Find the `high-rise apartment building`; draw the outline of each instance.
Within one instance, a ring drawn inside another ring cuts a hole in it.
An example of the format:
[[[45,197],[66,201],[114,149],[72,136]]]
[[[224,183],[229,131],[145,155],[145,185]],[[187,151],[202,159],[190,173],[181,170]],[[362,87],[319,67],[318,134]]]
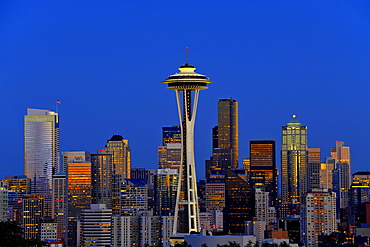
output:
[[[280,210],[280,215],[283,217],[290,214],[299,214],[299,207],[303,196],[307,189],[307,185],[306,172],[308,159],[307,142],[307,126],[303,125],[297,120],[296,115],[293,115],[293,118],[286,124],[288,125],[282,127],[282,140],[281,163],[282,197],[282,204]]]
[[[123,179],[120,189],[121,193],[120,198],[120,215],[124,215],[129,216],[138,215],[138,213],[148,210],[148,186],[146,180],[136,179]]]
[[[259,141],[250,141],[250,180],[253,186],[258,184],[263,185],[265,192],[269,192],[270,201],[268,205],[276,206],[277,200],[277,171],[275,153],[275,141],[271,140],[263,140]]]
[[[218,147],[224,149],[231,149],[231,168],[238,168],[238,154],[239,150],[238,139],[238,102],[234,99],[220,99],[218,102]]]
[[[24,174],[31,179],[31,193],[38,194],[44,198],[44,212],[45,216],[51,216],[52,212],[52,197],[51,193],[52,189],[52,176],[59,172],[59,117],[57,113],[49,110],[34,109],[28,108],[27,110],[27,114],[24,118]]]
[[[168,76],[166,80],[161,83],[167,84],[167,88],[176,92],[179,119],[181,128],[182,144],[181,164],[179,174],[179,182],[178,189],[175,212],[175,218],[173,230],[173,234],[189,234],[195,232],[200,232],[199,217],[199,212],[196,177],[194,150],[194,130],[197,107],[200,89],[201,90],[207,89],[207,84],[212,82],[204,75],[196,73],[194,66],[187,63],[179,68],[180,72],[173,75]]]
[[[336,204],[335,200],[336,194],[333,192],[329,192],[325,190],[314,190],[305,194],[305,200],[302,207],[301,238],[304,246],[311,247],[318,246],[318,236],[324,234],[330,234],[337,230],[336,221]]]

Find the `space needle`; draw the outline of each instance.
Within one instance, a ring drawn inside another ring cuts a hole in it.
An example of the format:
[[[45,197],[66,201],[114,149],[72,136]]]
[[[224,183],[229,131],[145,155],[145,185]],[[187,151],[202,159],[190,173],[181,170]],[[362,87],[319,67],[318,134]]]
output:
[[[174,219],[173,232],[174,237],[178,236],[180,241],[182,235],[187,235],[200,232],[199,213],[196,177],[195,161],[194,154],[194,127],[198,101],[200,90],[208,89],[207,84],[212,83],[207,76],[195,72],[196,68],[188,63],[188,48],[186,48],[186,63],[179,68],[179,72],[173,75],[168,76],[168,78],[161,82],[167,84],[167,89],[175,91],[181,130],[181,141],[182,145],[181,152],[181,162],[179,174],[179,179],[176,202]]]

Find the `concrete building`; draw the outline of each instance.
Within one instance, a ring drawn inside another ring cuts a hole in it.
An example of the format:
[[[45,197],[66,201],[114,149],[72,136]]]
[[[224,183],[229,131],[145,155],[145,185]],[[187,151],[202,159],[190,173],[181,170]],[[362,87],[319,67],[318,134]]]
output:
[[[337,230],[336,219],[336,194],[333,192],[329,192],[326,190],[314,190],[310,192],[307,192],[305,196],[305,200],[302,212],[301,233],[301,239],[305,246],[310,247],[317,246],[318,242],[318,235],[329,234]]]
[[[41,197],[37,195],[33,194],[34,195],[25,195],[23,196],[22,207],[22,213],[23,211],[22,219],[22,226],[24,234],[23,235],[25,239],[37,238],[39,236],[39,232],[40,228],[39,225],[41,222],[41,220],[44,216],[44,198]]]
[[[81,246],[98,246],[100,247],[111,246],[111,227],[112,213],[112,209],[108,209],[105,204],[91,204],[89,209],[83,209],[81,215]]]
[[[41,220],[39,228],[39,237],[41,241],[49,241],[47,240],[57,241],[57,223],[55,219],[47,218],[41,219]]]
[[[0,221],[6,221],[8,218],[8,192],[7,188],[3,187],[0,186]]]

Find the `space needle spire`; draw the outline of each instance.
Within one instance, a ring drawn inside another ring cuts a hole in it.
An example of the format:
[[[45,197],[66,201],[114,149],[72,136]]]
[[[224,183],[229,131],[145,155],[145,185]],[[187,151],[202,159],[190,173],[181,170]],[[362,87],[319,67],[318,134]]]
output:
[[[173,75],[168,76],[168,78],[161,82],[167,84],[167,89],[175,91],[181,129],[182,149],[181,164],[179,174],[179,180],[175,210],[174,220],[173,235],[186,235],[200,232],[199,214],[198,197],[197,193],[196,174],[194,152],[194,127],[200,89],[201,90],[207,89],[207,84],[212,83],[207,76],[195,72],[196,68],[188,63],[188,48],[186,48],[186,63],[179,68],[179,72]]]

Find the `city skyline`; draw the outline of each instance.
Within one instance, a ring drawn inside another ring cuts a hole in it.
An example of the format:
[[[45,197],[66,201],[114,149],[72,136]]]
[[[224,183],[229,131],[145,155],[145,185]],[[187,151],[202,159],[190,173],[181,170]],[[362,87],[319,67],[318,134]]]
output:
[[[277,164],[280,170],[281,128],[295,113],[300,121],[308,126],[308,147],[321,148],[321,158],[329,157],[336,140],[343,141],[352,148],[352,172],[369,170],[365,164],[365,155],[370,146],[366,141],[370,134],[352,126],[359,124],[368,126],[370,122],[368,111],[369,75],[368,67],[369,47],[369,3],[360,0],[355,3],[281,3],[231,3],[227,5],[205,1],[194,10],[192,4],[173,3],[147,4],[145,8],[137,9],[136,3],[113,3],[102,5],[95,3],[88,6],[78,6],[68,2],[63,4],[1,3],[3,18],[0,24],[0,53],[3,58],[0,62],[0,78],[3,95],[0,100],[3,106],[1,113],[8,121],[7,125],[1,125],[0,135],[2,139],[0,146],[1,154],[5,159],[1,175],[23,175],[23,118],[27,108],[55,110],[55,100],[59,100],[61,151],[79,150],[94,153],[103,148],[107,140],[114,134],[120,134],[131,143],[132,167],[156,168],[157,164],[157,148],[161,143],[161,127],[178,125],[174,96],[168,92],[158,83],[185,61],[185,47],[189,46],[189,62],[215,81],[215,85],[201,96],[195,130],[195,152],[199,178],[204,177],[204,161],[212,155],[212,127],[217,125],[217,100],[224,98],[235,98],[239,103],[239,168],[242,158],[249,155],[248,145],[250,140],[276,140]],[[183,36],[180,31],[191,27],[194,35]],[[167,12],[170,16],[163,18],[159,14]],[[166,37],[171,35],[175,38],[168,41]],[[10,147],[10,155],[6,155]]]

